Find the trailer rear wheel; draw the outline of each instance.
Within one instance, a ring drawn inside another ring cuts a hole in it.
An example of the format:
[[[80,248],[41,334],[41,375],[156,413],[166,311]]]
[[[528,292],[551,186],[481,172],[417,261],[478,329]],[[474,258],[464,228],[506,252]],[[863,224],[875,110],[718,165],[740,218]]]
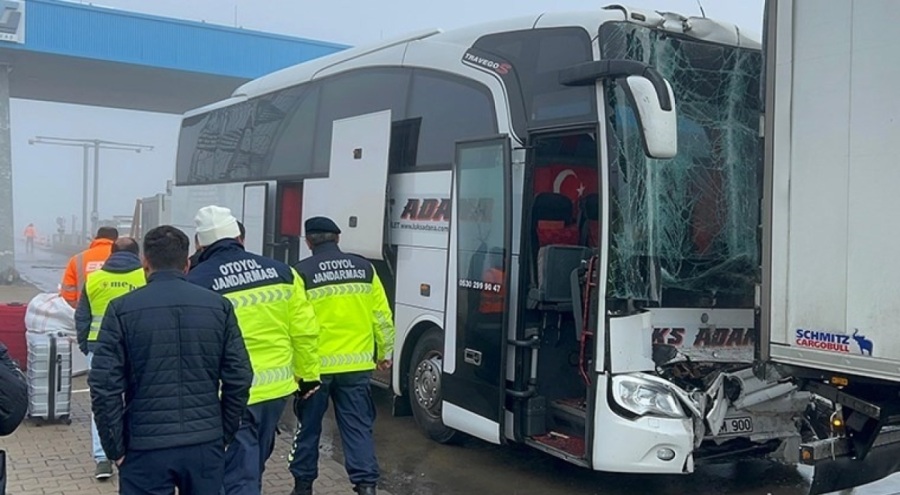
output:
[[[458,436],[458,432],[445,426],[441,418],[441,405],[442,401],[441,382],[441,376],[443,356],[443,333],[439,330],[435,328],[428,330],[421,336],[413,349],[408,379],[410,403],[416,422],[432,440],[442,443],[452,443]]]

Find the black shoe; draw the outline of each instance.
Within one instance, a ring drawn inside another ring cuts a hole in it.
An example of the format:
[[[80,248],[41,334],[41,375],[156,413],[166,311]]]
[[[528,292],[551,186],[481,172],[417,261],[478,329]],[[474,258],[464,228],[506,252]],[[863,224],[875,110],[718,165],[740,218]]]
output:
[[[313,485],[313,482],[304,480],[295,479],[295,483],[293,491],[292,490],[291,495],[312,495],[313,493],[312,489]]]
[[[112,463],[109,461],[101,461],[97,463],[95,471],[95,478],[102,481],[108,479],[113,476],[113,472]]]
[[[360,484],[354,488],[357,494],[362,495],[376,495],[376,485]]]

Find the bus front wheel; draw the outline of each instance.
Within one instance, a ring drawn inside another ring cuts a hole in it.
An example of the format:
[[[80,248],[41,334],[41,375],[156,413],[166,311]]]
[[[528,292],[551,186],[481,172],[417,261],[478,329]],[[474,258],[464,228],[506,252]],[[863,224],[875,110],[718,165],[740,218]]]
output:
[[[457,438],[458,432],[445,426],[441,418],[441,374],[443,358],[443,335],[440,330],[433,328],[426,331],[419,339],[412,352],[410,370],[408,376],[409,395],[412,410],[416,422],[432,440],[442,443],[451,443]]]

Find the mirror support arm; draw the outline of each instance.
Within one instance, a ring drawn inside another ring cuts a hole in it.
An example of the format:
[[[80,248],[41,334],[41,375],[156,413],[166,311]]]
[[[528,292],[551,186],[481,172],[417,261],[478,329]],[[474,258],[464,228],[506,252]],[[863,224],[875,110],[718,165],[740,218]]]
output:
[[[665,111],[672,111],[673,105],[665,80],[656,69],[646,63],[628,60],[617,60],[604,60],[587,62],[579,64],[560,70],[559,75],[559,83],[566,86],[582,86],[594,84],[598,79],[614,79],[631,76],[642,76],[651,82],[656,92],[661,109]]]

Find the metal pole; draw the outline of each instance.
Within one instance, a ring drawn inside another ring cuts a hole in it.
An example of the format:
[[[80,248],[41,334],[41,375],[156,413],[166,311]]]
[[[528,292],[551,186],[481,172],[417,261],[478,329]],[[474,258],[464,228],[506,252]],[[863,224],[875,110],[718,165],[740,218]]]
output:
[[[84,242],[88,237],[88,204],[89,156],[89,147],[86,143],[83,147],[83,181],[82,204],[82,221],[81,236],[79,240],[78,245]]]
[[[99,168],[99,155],[100,145],[99,141],[94,141],[94,158],[93,181],[93,209],[91,214],[92,226],[91,236],[97,231],[99,222],[98,206]]]
[[[10,65],[0,65],[0,274],[15,266],[15,241],[13,200],[10,122],[10,96],[9,77]]]
[[[89,171],[89,148],[94,147],[93,196],[93,206],[90,223],[95,232],[99,226],[99,213],[98,209],[99,189],[99,149],[126,150],[139,152],[144,149],[152,151],[154,146],[147,145],[115,142],[96,139],[78,139],[42,136],[37,136],[29,141],[29,144],[45,144],[63,146],[82,147],[84,155],[83,174],[82,234],[82,239],[78,242],[81,244],[90,237],[92,233],[88,231],[88,216],[87,211]],[[2,163],[0,163],[0,193],[3,186]],[[0,222],[0,242],[2,242],[2,232],[5,224]],[[2,204],[0,204],[0,220],[4,218],[2,214]],[[75,234],[74,221],[73,223],[73,235]],[[4,251],[0,245],[0,254]],[[2,138],[0,138],[0,146],[2,146]],[[2,153],[2,147],[0,147],[0,153]],[[10,235],[12,228],[10,224]]]

